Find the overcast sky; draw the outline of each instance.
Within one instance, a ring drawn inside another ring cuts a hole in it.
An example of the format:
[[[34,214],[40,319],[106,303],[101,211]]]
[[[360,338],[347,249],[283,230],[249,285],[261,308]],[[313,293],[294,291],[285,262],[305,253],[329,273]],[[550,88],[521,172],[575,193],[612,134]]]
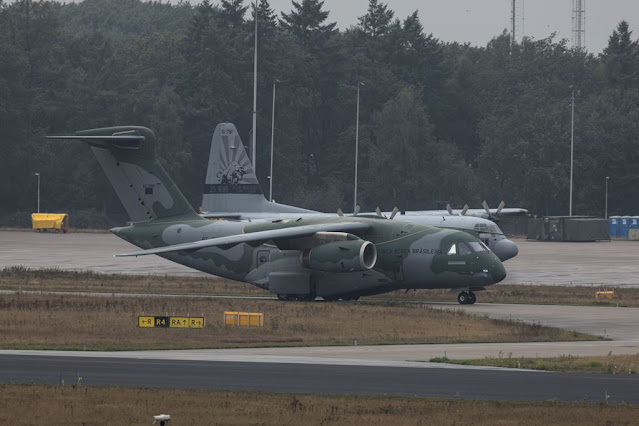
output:
[[[510,20],[511,0],[386,0],[385,3],[395,12],[395,16],[403,19],[415,10],[419,10],[419,15],[425,31],[444,41],[469,42],[474,45],[484,46],[489,40],[511,26]],[[586,0],[586,49],[592,53],[600,53],[607,44],[608,38],[620,20],[629,21],[634,40],[639,37],[639,0]],[[572,0],[518,0],[524,10],[524,34],[535,39],[545,38],[554,31],[559,39],[565,38],[571,41],[572,21]],[[330,11],[329,22],[337,22],[341,30],[357,23],[357,17],[364,15],[368,5],[368,0],[324,0],[324,9]],[[291,11],[291,0],[270,0],[271,5],[278,13]]]

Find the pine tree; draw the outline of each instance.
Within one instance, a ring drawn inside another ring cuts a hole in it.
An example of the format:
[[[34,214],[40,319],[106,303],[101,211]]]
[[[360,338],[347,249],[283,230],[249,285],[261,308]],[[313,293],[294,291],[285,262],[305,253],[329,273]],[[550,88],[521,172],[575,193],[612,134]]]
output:
[[[639,40],[632,41],[631,37],[632,33],[629,29],[629,24],[622,20],[609,38],[608,46],[604,49],[602,57],[605,65],[606,75],[613,84],[622,86],[624,89],[639,84]]]
[[[324,2],[317,0],[302,0],[301,4],[292,0],[293,10],[288,14],[282,12],[282,19],[280,19],[280,25],[286,30],[302,41],[306,45],[312,45],[316,43],[322,44],[329,39],[335,30],[336,23],[324,24],[330,12],[322,10]]]
[[[364,33],[373,37],[377,37],[385,35],[389,30],[393,19],[394,13],[392,10],[388,9],[388,5],[384,3],[379,3],[378,0],[369,0],[368,10],[367,14],[358,18],[360,28]]]
[[[244,0],[221,0],[222,16],[222,21],[225,26],[240,27],[244,22],[244,17],[249,6],[243,6]]]

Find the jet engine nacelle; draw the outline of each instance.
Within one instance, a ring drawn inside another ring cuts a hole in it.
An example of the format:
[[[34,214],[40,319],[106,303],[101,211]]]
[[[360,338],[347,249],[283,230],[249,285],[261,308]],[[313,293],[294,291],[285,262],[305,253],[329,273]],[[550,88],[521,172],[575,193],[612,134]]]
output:
[[[348,240],[328,243],[317,246],[313,248],[304,250],[301,256],[301,262],[303,266],[310,269],[328,272],[343,272],[364,271],[373,268],[377,259],[377,253],[375,245],[369,241],[361,240]]]

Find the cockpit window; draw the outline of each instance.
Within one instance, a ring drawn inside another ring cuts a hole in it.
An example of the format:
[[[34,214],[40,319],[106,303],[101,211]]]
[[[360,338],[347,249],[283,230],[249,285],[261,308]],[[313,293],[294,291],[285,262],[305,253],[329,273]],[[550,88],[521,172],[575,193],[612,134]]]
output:
[[[455,244],[452,244],[447,253],[449,255],[467,255],[472,254],[473,251],[483,251],[481,244],[477,250],[473,245],[473,250],[465,243],[463,242],[459,242]],[[471,246],[476,242],[470,242]]]
[[[457,251],[459,255],[468,255],[472,253],[471,249],[465,243],[461,242],[460,242],[458,243],[457,244]]]
[[[499,234],[503,235],[503,231],[498,227],[499,226],[495,224],[493,225],[488,226],[487,231],[488,232],[495,234]]]
[[[478,232],[485,233],[489,233],[503,235],[503,231],[495,224],[491,224],[489,225],[485,223],[476,223],[474,226],[474,230]]]
[[[478,252],[487,251],[486,247],[483,243],[476,241],[470,241],[469,244],[473,251]]]

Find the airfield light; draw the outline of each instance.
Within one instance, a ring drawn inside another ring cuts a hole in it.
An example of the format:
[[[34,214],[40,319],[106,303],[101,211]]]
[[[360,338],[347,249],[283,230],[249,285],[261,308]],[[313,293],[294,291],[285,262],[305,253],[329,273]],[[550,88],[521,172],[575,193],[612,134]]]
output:
[[[364,86],[364,83],[358,81],[357,86],[357,92],[356,125],[356,131],[355,168],[354,196],[354,206],[353,210],[355,213],[357,206],[357,198],[358,176],[358,154],[359,118],[360,91],[360,86]]]
[[[160,426],[164,426],[168,424],[171,420],[171,416],[168,414],[161,414],[153,416],[154,420],[153,424],[155,424],[159,423]]]
[[[35,174],[37,177],[37,212],[40,213],[40,174],[36,172]]]

